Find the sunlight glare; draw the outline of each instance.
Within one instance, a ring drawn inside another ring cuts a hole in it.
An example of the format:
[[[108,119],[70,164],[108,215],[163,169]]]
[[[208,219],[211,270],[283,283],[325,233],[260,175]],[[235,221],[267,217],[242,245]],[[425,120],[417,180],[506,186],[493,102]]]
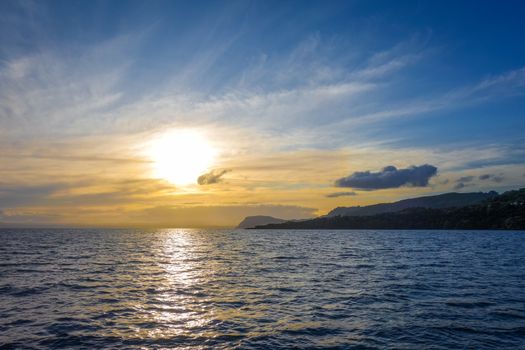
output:
[[[178,185],[187,185],[195,183],[198,177],[208,171],[213,163],[216,152],[212,146],[203,134],[195,130],[175,130],[163,134],[151,143],[150,156],[154,164],[154,176],[168,181]]]

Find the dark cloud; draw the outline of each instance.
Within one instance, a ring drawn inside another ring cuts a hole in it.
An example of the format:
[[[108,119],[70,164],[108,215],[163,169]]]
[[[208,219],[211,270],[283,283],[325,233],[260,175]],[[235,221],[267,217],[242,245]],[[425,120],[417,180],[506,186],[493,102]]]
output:
[[[470,182],[474,180],[474,176],[466,176],[462,177],[456,180],[457,183],[463,183]]]
[[[466,176],[458,178],[455,182],[457,183],[454,187],[455,190],[459,190],[469,186],[471,186],[475,185],[474,181],[476,178],[473,176]],[[498,174],[483,174],[479,176],[478,175],[477,179],[482,181],[490,181],[498,183],[502,182],[504,178],[503,178],[502,174],[496,175]]]
[[[479,176],[479,180],[484,180],[482,181],[490,180],[494,182],[498,183],[502,182],[504,178],[503,177],[500,173],[500,175],[492,174],[484,174]]]
[[[352,191],[350,192],[338,192],[327,194],[326,197],[331,198],[341,197],[346,196],[356,196],[357,194],[358,193]]]
[[[226,173],[232,171],[229,169],[224,169],[222,170],[213,170],[210,172],[199,176],[197,181],[199,185],[206,185],[219,183],[221,181],[221,177]]]
[[[465,182],[458,182],[454,187],[455,190],[459,190],[464,188],[465,187],[469,186],[470,185],[463,183]]]
[[[455,180],[456,183],[452,189],[459,190],[472,185],[471,183],[475,178],[476,177],[472,176],[468,175],[470,176],[464,176],[459,178]]]
[[[501,176],[493,176],[492,179],[492,181],[499,183],[503,181],[504,178]]]
[[[388,166],[384,168],[379,172],[373,172],[367,171],[359,172],[355,172],[349,176],[341,178],[335,181],[335,187],[348,187],[365,190],[374,190],[392,188],[398,188],[403,186],[424,187],[428,185],[429,179],[437,174],[437,169],[434,165],[425,164],[420,166],[414,166],[404,169],[398,169],[393,166]]]

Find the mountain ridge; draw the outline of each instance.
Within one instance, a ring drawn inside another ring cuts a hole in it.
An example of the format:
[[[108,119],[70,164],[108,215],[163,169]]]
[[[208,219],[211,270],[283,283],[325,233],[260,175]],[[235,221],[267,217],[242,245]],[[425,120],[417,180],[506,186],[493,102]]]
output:
[[[420,208],[439,209],[455,207],[462,207],[479,203],[499,194],[493,190],[489,192],[475,192],[463,193],[453,192],[430,196],[425,196],[406,199],[390,203],[382,203],[365,206],[341,207],[335,208],[325,215],[326,217],[343,216],[367,216],[385,213],[396,212],[411,208]]]
[[[406,199],[390,203],[382,203],[365,206],[343,207],[338,207],[333,209],[327,214],[320,217],[349,216],[365,216],[374,215],[382,213],[394,212],[416,207],[431,208],[436,208],[459,207],[478,203],[489,198],[498,195],[494,190],[486,193],[482,192],[478,192],[460,193],[454,192],[430,196],[425,196]],[[286,220],[269,216],[259,215],[245,217],[237,226],[236,229],[243,229],[270,224],[279,224],[288,221],[298,221],[296,220]]]
[[[298,222],[287,222],[279,224],[272,224],[261,226],[256,226],[255,229],[450,229],[480,229],[513,230],[525,230],[525,188],[517,190],[508,191],[500,195],[495,196],[480,203],[462,207],[440,208],[411,208],[400,211],[361,216],[326,216]]]

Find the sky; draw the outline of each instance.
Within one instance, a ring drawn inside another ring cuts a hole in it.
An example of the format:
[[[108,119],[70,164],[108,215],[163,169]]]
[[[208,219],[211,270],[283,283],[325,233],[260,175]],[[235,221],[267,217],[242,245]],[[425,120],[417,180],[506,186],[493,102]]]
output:
[[[15,225],[233,227],[247,215],[270,215],[287,219],[315,217],[339,206],[363,205],[447,192],[505,191],[525,186],[525,49],[524,3],[520,1],[28,1],[0,1],[0,222]]]

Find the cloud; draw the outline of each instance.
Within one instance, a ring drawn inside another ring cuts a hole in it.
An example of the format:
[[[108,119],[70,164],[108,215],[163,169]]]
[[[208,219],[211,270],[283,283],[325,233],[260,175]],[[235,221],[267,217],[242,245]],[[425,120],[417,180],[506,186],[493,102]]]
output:
[[[0,176],[8,185],[0,186],[0,209],[16,208],[20,218],[29,213],[57,212],[71,221],[125,222],[127,211],[141,206],[234,204],[246,201],[316,205],[326,183],[346,174],[343,159],[348,159],[347,149],[355,152],[352,159],[364,165],[358,169],[379,169],[397,159],[410,159],[412,164],[432,163],[439,166],[440,172],[523,161],[524,150],[490,143],[484,140],[480,149],[452,146],[453,151],[442,147],[393,149],[389,144],[401,137],[385,120],[408,116],[421,117],[430,112],[463,107],[524,92],[525,72],[523,68],[457,87],[447,86],[444,90],[414,91],[410,83],[416,63],[432,56],[426,54],[426,40],[402,44],[378,53],[371,48],[363,51],[344,39],[312,35],[290,51],[284,46],[278,55],[265,47],[236,57],[236,39],[240,43],[253,32],[231,33],[217,21],[202,44],[202,26],[181,36],[176,50],[187,53],[180,60],[165,64],[161,59],[144,70],[141,54],[157,31],[139,30],[69,47],[34,38],[26,43],[37,42],[43,46],[23,45],[35,49],[4,57],[0,65]],[[211,138],[215,135],[219,149],[233,150],[222,157],[218,167],[235,169],[235,178],[216,171],[198,178],[200,185],[220,183],[226,175],[230,186],[202,186],[197,193],[186,193],[164,182],[145,179],[128,183],[117,179],[149,177],[149,159],[134,159],[136,146],[163,128],[195,126],[209,129]],[[23,18],[19,24],[5,25],[6,29],[20,29],[16,36],[6,30],[0,34],[3,43],[0,52],[8,52],[21,39],[27,39],[27,30],[20,24],[33,22]],[[397,169],[379,186],[369,186],[369,190],[387,188],[402,171]],[[46,36],[45,23],[37,23],[34,33]],[[351,192],[336,192],[325,195],[329,198],[349,196]],[[393,187],[420,185],[399,180]],[[190,209],[172,210],[171,214],[184,215]],[[59,181],[56,187],[41,181]],[[180,219],[179,223],[196,225],[198,220],[188,223]],[[355,173],[346,180],[356,183]],[[278,207],[273,215],[281,217]],[[78,136],[90,136],[88,142]],[[498,171],[486,169],[476,173]],[[368,173],[369,182],[375,174]],[[401,92],[392,97],[391,91]],[[44,8],[35,13],[46,13]],[[407,74],[398,74],[404,68]]]
[[[461,182],[465,183],[466,182],[470,182],[474,180],[474,176],[466,176],[462,177],[456,180],[457,183]]]
[[[29,206],[44,206],[50,209],[67,212],[83,207],[120,205],[134,201],[139,201],[147,198],[154,202],[169,200],[173,201],[171,195],[175,189],[172,185],[157,179],[133,179],[111,180],[104,178],[86,178],[70,182],[66,181],[40,184],[28,184],[0,183],[0,209],[4,209],[4,215],[6,209],[21,208]]]
[[[462,189],[465,187],[470,186],[472,185],[472,181],[476,178],[474,176],[468,175],[469,176],[464,176],[459,178],[455,180],[456,184],[454,185],[453,189],[458,190]]]
[[[503,181],[504,179],[504,177],[500,174],[501,175],[491,174],[484,174],[479,176],[479,180],[486,181],[486,180],[490,180],[494,182],[499,183]]]
[[[448,91],[439,95],[432,95],[411,100],[405,100],[400,103],[385,100],[380,108],[371,109],[364,112],[360,112],[350,109],[346,117],[336,120],[332,123],[324,126],[333,130],[348,130],[348,127],[356,128],[390,120],[402,119],[412,117],[421,117],[426,114],[442,110],[451,110],[474,106],[504,98],[523,95],[525,86],[525,67],[521,67],[515,70],[507,71],[501,74],[488,78],[484,80],[449,89]],[[373,69],[379,69],[379,66]]]
[[[464,176],[459,178],[455,181],[456,183],[454,187],[452,187],[456,190],[459,190],[469,186],[472,186],[476,184],[473,182],[476,178],[473,176]],[[498,174],[482,174],[477,177],[478,180],[485,181],[491,181],[497,183],[501,183],[504,179],[504,178],[502,174],[496,175]]]
[[[349,176],[341,178],[335,181],[335,187],[348,187],[365,190],[375,190],[391,188],[398,188],[403,186],[424,187],[428,185],[429,179],[437,174],[437,169],[434,165],[425,164],[420,166],[414,166],[404,169],[398,169],[394,166],[386,166],[382,171],[374,173],[369,171],[355,172]]]
[[[465,187],[469,186],[469,184],[465,184],[464,182],[459,182],[453,187],[455,190],[459,190],[464,188]]]
[[[87,46],[71,59],[68,55],[63,55],[53,49],[43,49],[39,52],[6,60],[0,67],[0,110],[3,114],[0,118],[0,126],[7,128],[12,133],[23,132],[31,134],[35,128],[41,133],[49,132],[58,125],[62,125],[61,134],[78,128],[78,123],[96,124],[98,115],[115,108],[123,101],[124,91],[121,85],[130,66],[130,59],[125,58],[129,39],[125,36],[120,36],[93,46]],[[116,64],[120,59],[123,64]]]
[[[197,181],[199,185],[206,185],[215,184],[221,182],[221,177],[225,174],[231,171],[230,169],[224,169],[222,170],[213,170],[210,172],[199,176]]]
[[[56,191],[64,188],[66,184],[57,183],[36,185],[0,183],[0,207],[3,208],[39,203],[45,201],[47,197]]]
[[[328,198],[334,198],[346,196],[355,196],[358,194],[355,192],[352,191],[348,192],[338,192],[330,193],[325,196]]]

